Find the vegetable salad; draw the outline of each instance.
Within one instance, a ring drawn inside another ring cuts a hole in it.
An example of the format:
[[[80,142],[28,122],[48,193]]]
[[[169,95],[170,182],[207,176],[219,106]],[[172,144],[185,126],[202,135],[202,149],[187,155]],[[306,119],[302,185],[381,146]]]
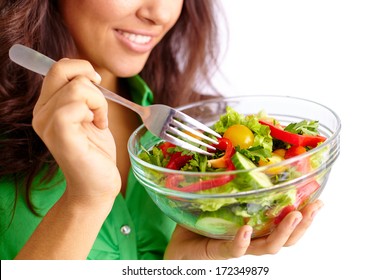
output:
[[[263,111],[253,115],[243,115],[228,106],[226,112],[212,127],[223,137],[218,139],[218,144],[212,144],[216,149],[212,157],[185,150],[168,142],[160,142],[150,150],[145,150],[138,155],[141,159],[152,164],[170,169],[194,172],[216,172],[238,170],[251,170],[243,173],[227,173],[223,175],[193,182],[186,181],[183,176],[175,174],[164,177],[163,185],[167,188],[178,191],[205,194],[231,194],[258,189],[269,188],[276,185],[299,177],[308,173],[320,165],[323,160],[321,153],[316,153],[310,157],[306,157],[291,164],[276,164],[307,152],[326,141],[325,137],[320,135],[318,131],[318,121],[304,120],[297,123],[291,123],[286,126],[281,125],[278,120],[270,117]],[[276,225],[290,212],[301,207],[320,186],[316,179],[310,179],[287,190],[249,196],[231,196],[224,198],[207,198],[185,203],[176,203],[172,200],[168,201],[169,206],[180,211],[185,211],[190,213],[187,220],[187,225],[192,228],[196,228],[200,233],[206,232],[214,236],[233,234],[241,226],[245,224],[253,226],[257,236],[267,233]],[[263,170],[255,167],[273,165]]]

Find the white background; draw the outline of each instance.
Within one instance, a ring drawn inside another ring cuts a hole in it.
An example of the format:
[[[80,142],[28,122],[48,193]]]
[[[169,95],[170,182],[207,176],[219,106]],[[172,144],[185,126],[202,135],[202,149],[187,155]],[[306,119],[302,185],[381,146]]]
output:
[[[248,262],[269,265],[273,268],[272,279],[390,279],[389,264],[390,185],[387,175],[390,175],[389,154],[389,119],[390,108],[388,98],[390,88],[390,1],[348,1],[342,0],[312,1],[297,1],[221,0],[229,30],[229,37],[225,31],[222,41],[224,48],[221,54],[221,73],[215,77],[215,85],[225,95],[272,94],[297,96],[320,102],[337,112],[342,121],[341,144],[341,154],[332,171],[327,185],[321,197],[325,204],[307,233],[295,246],[282,249],[277,255],[242,258],[242,263]]]

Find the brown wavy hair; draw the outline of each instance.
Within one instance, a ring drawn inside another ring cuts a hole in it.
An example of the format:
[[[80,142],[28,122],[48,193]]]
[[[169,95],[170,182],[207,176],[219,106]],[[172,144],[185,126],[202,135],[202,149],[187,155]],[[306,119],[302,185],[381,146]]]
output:
[[[43,0],[1,0],[0,5],[0,63],[1,67],[0,72],[0,177],[7,176],[13,176],[17,183],[22,181],[28,193],[33,179],[44,166],[49,168],[44,180],[51,179],[58,167],[47,148],[34,131],[31,124],[33,109],[39,95],[43,78],[16,65],[8,59],[8,50],[13,44],[18,43],[31,47],[57,60],[63,57],[72,57],[76,52],[75,46],[59,14],[57,1]],[[217,33],[215,0],[184,0],[183,10],[177,22],[152,52],[144,68],[140,74],[148,84],[155,94],[155,102],[176,106],[199,100],[203,96],[199,93],[198,82],[210,82],[211,70],[215,70],[217,55]]]

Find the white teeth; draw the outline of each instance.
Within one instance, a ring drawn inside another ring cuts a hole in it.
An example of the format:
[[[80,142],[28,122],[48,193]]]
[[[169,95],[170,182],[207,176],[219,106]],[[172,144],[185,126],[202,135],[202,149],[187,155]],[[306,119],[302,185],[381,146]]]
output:
[[[140,35],[131,33],[127,33],[127,32],[120,31],[121,34],[132,42],[139,44],[145,44],[150,42],[151,41],[151,37],[149,36]]]

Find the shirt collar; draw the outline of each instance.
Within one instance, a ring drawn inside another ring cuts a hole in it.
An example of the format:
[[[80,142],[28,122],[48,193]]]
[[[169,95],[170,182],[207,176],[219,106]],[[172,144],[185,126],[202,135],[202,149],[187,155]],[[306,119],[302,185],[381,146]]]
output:
[[[153,94],[151,90],[143,79],[138,75],[126,79],[127,80],[132,99],[134,102],[143,106],[147,106],[152,104],[153,102]]]

